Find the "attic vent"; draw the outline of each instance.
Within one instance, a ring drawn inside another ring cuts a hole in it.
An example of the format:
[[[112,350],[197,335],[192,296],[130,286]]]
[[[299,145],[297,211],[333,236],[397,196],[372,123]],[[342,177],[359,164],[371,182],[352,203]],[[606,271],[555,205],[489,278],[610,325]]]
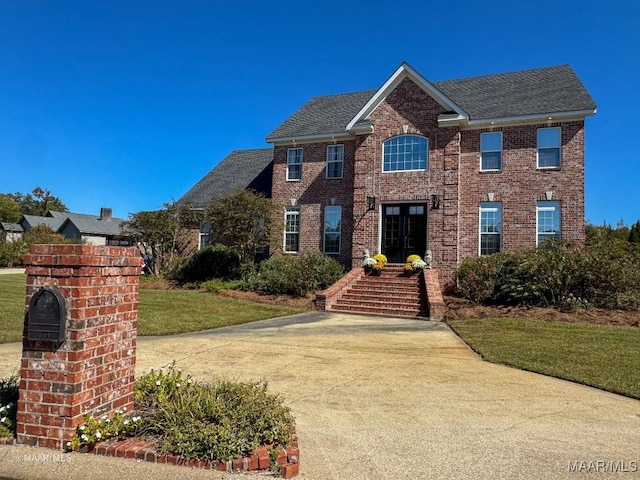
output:
[[[100,220],[103,221],[111,221],[112,219],[112,208],[102,207],[100,213]]]

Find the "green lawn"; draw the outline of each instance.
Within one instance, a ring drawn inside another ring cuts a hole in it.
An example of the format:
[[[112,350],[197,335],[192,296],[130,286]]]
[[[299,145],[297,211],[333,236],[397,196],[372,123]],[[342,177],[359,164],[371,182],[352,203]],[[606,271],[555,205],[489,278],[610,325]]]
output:
[[[236,299],[218,296],[213,294],[190,290],[160,290],[140,289],[138,335],[167,335],[216,328],[298,313],[303,310],[293,308],[262,304]],[[21,341],[23,326],[23,316],[25,300],[25,275],[0,275],[0,343],[17,342]]]
[[[554,322],[547,322],[529,319],[484,319],[480,320],[456,320],[448,322],[452,329],[474,350],[489,361],[565,379],[635,398],[640,399],[640,328],[630,327]]]
[[[23,329],[26,287],[26,276],[23,274],[13,274],[11,275],[0,275],[0,343],[16,342],[21,341]]]

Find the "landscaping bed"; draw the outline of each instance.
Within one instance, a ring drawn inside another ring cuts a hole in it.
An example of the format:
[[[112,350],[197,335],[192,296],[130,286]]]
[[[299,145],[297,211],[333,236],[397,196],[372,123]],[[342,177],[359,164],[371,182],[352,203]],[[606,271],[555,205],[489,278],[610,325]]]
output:
[[[604,325],[622,325],[640,327],[640,312],[636,311],[616,310],[610,310],[598,308],[578,309],[572,312],[563,312],[556,308],[549,308],[530,306],[498,306],[480,305],[460,297],[446,296],[445,301],[447,307],[445,320],[461,320],[491,318],[526,318],[556,322],[586,323]]]

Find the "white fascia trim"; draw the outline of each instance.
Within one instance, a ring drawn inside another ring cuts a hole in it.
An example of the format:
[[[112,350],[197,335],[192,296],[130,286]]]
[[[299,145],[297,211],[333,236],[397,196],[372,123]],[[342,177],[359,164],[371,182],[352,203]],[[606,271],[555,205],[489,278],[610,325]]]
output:
[[[462,108],[457,105],[408,64],[408,63],[403,62],[400,66],[378,90],[347,125],[346,130],[351,131],[355,124],[367,118],[379,105],[400,83],[403,79],[408,77],[430,96],[446,109],[454,111],[460,115],[468,117]]]
[[[339,133],[311,135],[307,135],[292,137],[266,137],[266,142],[276,145],[286,145],[290,144],[292,145],[308,143],[329,142],[345,140],[353,140],[354,136],[346,132],[341,132]]]
[[[470,130],[495,126],[506,126],[524,124],[554,122],[576,120],[581,120],[588,116],[592,116],[596,114],[596,109],[582,110],[529,115],[486,119],[470,120],[466,122],[466,125],[461,125],[461,129]]]

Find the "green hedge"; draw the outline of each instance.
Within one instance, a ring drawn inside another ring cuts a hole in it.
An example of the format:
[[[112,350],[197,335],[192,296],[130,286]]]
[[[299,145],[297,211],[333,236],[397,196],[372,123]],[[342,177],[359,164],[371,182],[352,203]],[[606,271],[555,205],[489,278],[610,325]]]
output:
[[[344,271],[342,265],[332,258],[319,253],[298,256],[288,255],[275,256],[261,263],[258,272],[250,276],[246,287],[251,290],[269,294],[285,294],[303,297],[312,291],[321,290],[326,288],[342,277]]]
[[[547,306],[566,307],[574,303],[584,306],[590,305],[612,309],[640,309],[640,245],[618,240],[606,240],[583,246],[561,241],[550,241],[537,248],[503,252],[488,256],[465,259],[457,271],[458,289],[461,295],[477,303],[522,304],[536,306]]]

